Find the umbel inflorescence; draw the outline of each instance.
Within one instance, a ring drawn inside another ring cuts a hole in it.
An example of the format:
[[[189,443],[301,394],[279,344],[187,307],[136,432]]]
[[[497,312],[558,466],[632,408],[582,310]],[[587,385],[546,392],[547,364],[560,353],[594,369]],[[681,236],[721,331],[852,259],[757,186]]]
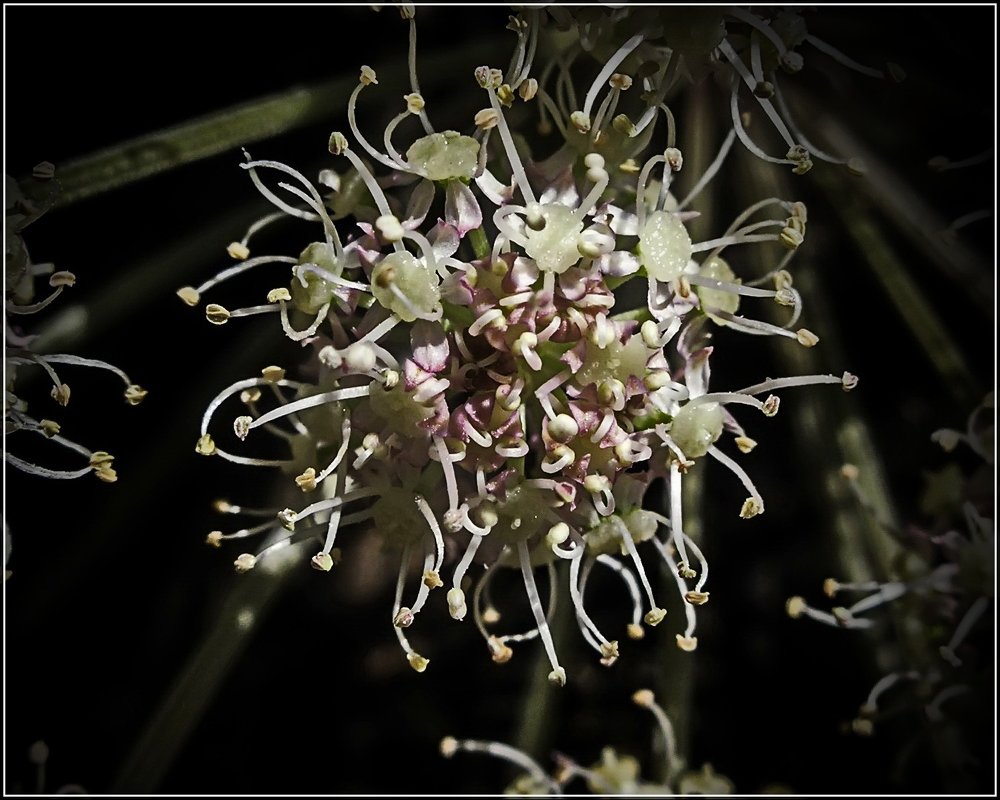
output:
[[[852,374],[785,377],[723,390],[710,387],[711,329],[718,324],[754,336],[784,336],[792,347],[817,345],[818,336],[798,324],[802,305],[787,267],[807,232],[807,208],[794,200],[763,196],[710,239],[694,240],[687,229],[698,194],[717,174],[736,139],[749,143],[739,113],[716,158],[683,198],[671,190],[683,163],[674,115],[664,99],[697,60],[663,43],[662,25],[645,13],[611,12],[612,25],[581,24],[578,44],[542,58],[542,41],[553,20],[537,8],[509,18],[517,43],[507,70],[482,65],[467,77],[472,98],[465,132],[435,129],[416,75],[416,28],[412,10],[403,9],[410,31],[410,87],[398,114],[376,138],[359,111],[378,89],[377,72],[365,64],[347,104],[348,130],[328,137],[333,163],[314,183],[288,164],[246,157],[241,167],[276,209],[228,247],[236,264],[178,295],[190,306],[248,270],[273,269],[277,278],[260,305],[232,310],[212,301],[204,307],[208,321],[221,325],[237,317],[275,314],[286,337],[311,350],[316,381],[293,380],[277,365],[223,389],[205,409],[196,450],[243,465],[278,467],[293,478],[305,497],[301,509],[262,510],[259,525],[209,535],[209,544],[260,534],[266,545],[236,558],[236,569],[246,572],[270,552],[306,538],[320,542],[311,565],[326,572],[341,560],[341,531],[366,528],[402,554],[391,622],[409,664],[420,673],[429,663],[405,635],[421,611],[438,608],[461,622],[471,613],[494,661],[506,662],[518,642],[540,638],[551,663],[550,681],[561,686],[567,680],[549,629],[558,575],[566,576],[580,632],[606,666],[619,658],[618,640],[600,629],[587,612],[586,587],[594,568],[613,571],[633,601],[626,632],[636,639],[666,616],[647,573],[651,559],[667,563],[686,613],[675,639],[683,651],[696,648],[696,608],[708,602],[708,560],[683,527],[682,484],[686,471],[706,456],[726,466],[747,490],[747,500],[732,514],[746,519],[764,512],[764,500],[737,459],[756,447],[739,420],[749,414],[776,415],[782,389],[813,384],[856,385]],[[725,36],[706,45],[748,82],[771,58],[775,31],[765,20],[739,12],[747,36],[733,44]],[[501,633],[488,586],[498,569],[519,569],[535,622],[528,631]],[[291,216],[316,223],[316,236],[295,255],[250,255],[250,241],[260,228]],[[545,158],[534,156],[511,122],[525,108],[562,143]],[[772,267],[753,281],[737,277],[747,248],[763,248]],[[257,459],[249,448],[265,433],[288,443],[286,460]],[[239,400],[244,410],[225,419],[246,448],[231,452],[218,444],[221,412]],[[585,49],[604,58],[578,93],[572,61]],[[670,501],[664,514],[645,506],[646,489],[662,478]],[[812,164],[806,147],[798,141],[785,162],[801,173]],[[763,304],[782,306],[784,325],[763,320]],[[412,557],[423,560],[416,589],[407,587]],[[239,515],[247,510],[222,502],[219,509]]]

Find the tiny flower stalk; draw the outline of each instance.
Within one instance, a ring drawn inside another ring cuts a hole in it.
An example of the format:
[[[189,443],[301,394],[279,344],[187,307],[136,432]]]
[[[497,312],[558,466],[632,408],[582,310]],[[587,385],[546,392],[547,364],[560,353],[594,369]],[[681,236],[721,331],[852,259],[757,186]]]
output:
[[[683,204],[673,195],[673,179],[685,166],[676,131],[683,124],[663,102],[678,73],[655,65],[657,31],[636,32],[614,46],[584,93],[574,92],[567,59],[555,58],[539,69],[539,32],[548,17],[533,8],[510,19],[517,40],[507,71],[484,64],[466,79],[486,95],[468,110],[465,132],[433,129],[433,97],[420,92],[415,53],[416,21],[410,13],[410,90],[376,146],[364,109],[381,89],[376,71],[365,64],[347,103],[348,130],[329,135],[330,164],[315,182],[280,161],[246,159],[241,166],[275,211],[252,224],[243,239],[227,248],[238,263],[178,295],[191,306],[252,270],[285,271],[261,305],[231,310],[217,302],[205,306],[210,323],[277,314],[283,336],[300,344],[310,364],[298,381],[276,366],[225,388],[209,403],[194,449],[241,465],[278,468],[307,496],[302,508],[278,511],[271,522],[210,535],[209,544],[283,530],[276,543],[316,539],[312,567],[325,574],[351,562],[351,539],[366,528],[400,556],[391,622],[404,658],[419,673],[431,663],[409,640],[430,613],[475,625],[494,663],[507,663],[522,643],[538,639],[549,662],[549,682],[562,687],[573,671],[562,661],[550,628],[559,582],[566,580],[579,631],[603,666],[612,667],[648,627],[667,626],[681,652],[695,650],[697,614],[709,602],[708,557],[686,530],[681,500],[684,476],[706,457],[725,465],[749,494],[732,517],[752,518],[764,513],[765,501],[738,459],[757,445],[744,428],[775,415],[785,390],[828,384],[851,390],[858,380],[848,373],[771,379],[732,392],[710,388],[711,326],[785,339],[788,347],[814,347],[820,340],[798,321],[806,313],[787,267],[806,239],[805,205],[773,196],[750,204],[721,234],[700,240],[688,231],[696,212],[684,209],[720,169],[738,133],[732,132]],[[254,234],[284,215],[316,226],[299,255],[250,254]],[[513,128],[518,104],[533,104],[565,134],[565,142],[543,159],[529,152]],[[525,632],[505,633],[499,625],[505,598],[490,598],[492,578],[505,568],[518,570],[533,622]],[[630,610],[619,629],[599,627],[590,609],[601,600],[586,585],[597,565],[619,577]],[[771,302],[787,313],[783,326],[738,313],[741,307]],[[741,278],[746,250],[759,248],[770,265],[763,279]],[[669,487],[666,509],[654,510],[646,490],[660,479]],[[238,557],[237,570],[252,569],[278,544]],[[678,592],[684,619],[668,619],[663,591]],[[661,116],[668,146],[647,152]],[[665,562],[672,579],[663,587],[652,565]],[[404,130],[422,128],[403,153]],[[620,308],[625,296],[640,297],[639,308]],[[421,564],[415,591],[411,572]]]

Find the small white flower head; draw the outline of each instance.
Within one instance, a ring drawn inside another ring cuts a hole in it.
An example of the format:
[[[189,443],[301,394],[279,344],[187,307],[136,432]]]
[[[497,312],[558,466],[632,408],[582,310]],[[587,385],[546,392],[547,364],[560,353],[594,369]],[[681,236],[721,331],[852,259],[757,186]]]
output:
[[[842,387],[844,391],[850,391],[856,387],[859,379],[856,375],[845,371],[842,376]]]
[[[360,69],[359,81],[362,85],[366,86],[379,83],[375,72],[369,65],[363,65]]]
[[[565,686],[567,678],[565,669],[560,665],[551,671],[548,676],[548,680],[550,684],[560,687]]]
[[[271,365],[262,369],[261,372],[263,379],[271,383],[276,383],[284,379],[285,375],[285,369],[275,365]]]
[[[536,96],[538,89],[538,81],[534,78],[528,78],[522,82],[518,88],[518,93],[522,100],[526,102],[531,100]]]
[[[279,287],[269,291],[267,295],[267,303],[276,303],[284,301],[287,302],[292,300],[291,294],[287,288],[283,287]]]
[[[676,641],[678,648],[686,652],[693,652],[697,647],[698,642],[697,637],[691,636],[687,636],[680,634],[676,634]]]
[[[454,756],[459,747],[458,740],[451,736],[447,736],[442,739],[440,743],[439,748],[441,755],[446,758],[450,758]]]
[[[292,509],[286,508],[277,513],[277,518],[287,530],[294,530],[295,524],[297,520],[297,513]]]
[[[223,538],[223,533],[217,529],[209,533],[206,537],[205,543],[210,546],[216,548],[220,548]]]

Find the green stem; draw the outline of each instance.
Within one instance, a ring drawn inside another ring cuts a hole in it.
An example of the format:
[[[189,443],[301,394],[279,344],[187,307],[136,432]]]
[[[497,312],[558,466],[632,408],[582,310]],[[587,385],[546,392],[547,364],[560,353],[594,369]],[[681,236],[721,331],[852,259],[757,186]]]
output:
[[[57,173],[62,189],[54,207],[65,206],[180,166],[314,124],[338,118],[343,111],[346,97],[357,83],[357,75],[351,75],[247,102],[106,148],[59,166]],[[497,43],[474,39],[459,48],[440,53],[430,53],[420,58],[425,93],[451,85],[457,65],[496,53]],[[404,81],[408,73],[406,62],[399,62],[379,69],[381,83],[392,85]]]
[[[476,259],[482,259],[488,256],[491,251],[490,243],[488,241],[485,233],[482,228],[476,228],[469,231],[469,240],[473,250],[474,255]]]

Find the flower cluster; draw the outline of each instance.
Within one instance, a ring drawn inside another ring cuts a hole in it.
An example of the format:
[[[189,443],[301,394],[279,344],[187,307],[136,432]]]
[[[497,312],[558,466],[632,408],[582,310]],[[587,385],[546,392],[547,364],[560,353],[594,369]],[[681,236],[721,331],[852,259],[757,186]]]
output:
[[[60,423],[48,418],[37,418],[29,413],[27,401],[18,395],[18,371],[35,367],[42,369],[51,380],[50,398],[60,406],[68,406],[71,393],[70,387],[55,370],[57,365],[89,367],[112,372],[125,384],[124,398],[129,405],[137,405],[148,393],[118,368],[106,362],[70,354],[40,354],[32,351],[33,335],[25,332],[16,318],[37,314],[54,302],[66,288],[75,285],[76,277],[72,272],[55,270],[53,263],[33,263],[23,238],[23,230],[49,209],[57,197],[58,188],[53,164],[44,162],[34,168],[29,193],[8,175],[6,182],[5,279],[5,367],[6,379],[4,417],[6,435],[24,431],[37,434],[85,459],[85,466],[70,470],[45,467],[5,451],[6,462],[27,473],[54,479],[72,479],[91,473],[104,482],[113,482],[118,478],[112,464],[114,457],[105,451],[94,451],[61,435]],[[48,284],[52,291],[41,300],[35,300],[36,279],[48,275]]]
[[[518,42],[507,70],[481,66],[469,78],[481,91],[482,109],[470,111],[468,132],[435,130],[416,77],[416,20],[404,7],[410,28],[410,91],[376,147],[366,136],[357,112],[379,81],[375,70],[364,65],[347,107],[350,130],[329,136],[329,150],[342,170],[323,170],[317,185],[289,165],[247,157],[241,166],[277,211],[256,222],[228,252],[238,263],[177,295],[192,307],[222,283],[269,265],[282,265],[281,278],[259,306],[233,309],[211,302],[204,311],[214,325],[250,315],[277,314],[285,336],[311,349],[314,380],[291,380],[278,365],[223,389],[205,410],[196,450],[240,464],[282,468],[312,500],[300,509],[255,510],[265,521],[228,534],[213,531],[209,544],[261,533],[270,543],[235,560],[238,571],[250,570],[267,552],[310,537],[322,541],[311,565],[326,572],[342,558],[337,536],[351,526],[367,526],[401,557],[392,620],[402,651],[418,673],[429,664],[405,635],[436,589],[443,588],[450,617],[472,616],[495,662],[510,660],[514,643],[541,639],[557,686],[567,681],[548,626],[562,561],[580,632],[606,666],[619,658],[619,640],[602,632],[587,611],[586,586],[595,566],[612,570],[633,600],[627,635],[636,639],[666,616],[647,573],[649,556],[667,565],[685,608],[685,625],[675,638],[682,650],[696,649],[696,608],[707,602],[708,561],[683,526],[682,477],[699,459],[710,458],[726,466],[746,488],[748,498],[734,514],[747,519],[764,512],[764,500],[738,461],[722,444],[725,433],[738,454],[755,448],[738,415],[776,415],[780,390],[817,383],[852,389],[857,379],[849,373],[769,379],[727,392],[710,389],[711,326],[788,339],[791,346],[814,347],[819,337],[798,324],[802,305],[787,268],[806,233],[807,213],[802,203],[769,196],[748,207],[717,237],[695,242],[685,224],[698,215],[691,205],[720,168],[742,128],[738,120],[713,162],[684,198],[674,195],[673,183],[684,162],[666,92],[678,78],[677,61],[663,60],[655,29],[636,33],[613,47],[578,105],[567,53],[555,52],[534,78],[546,17],[536,8],[509,19]],[[507,566],[520,571],[535,623],[525,632],[501,633],[489,589],[494,574]],[[250,256],[250,242],[260,227],[291,217],[317,223],[317,236],[299,254]],[[240,443],[268,433],[288,444],[288,459],[263,459],[222,448],[215,419],[237,397],[244,407],[231,426]],[[533,157],[511,120],[534,105],[543,124],[557,127],[563,142],[546,158]],[[751,281],[739,277],[741,249],[765,247],[772,268]],[[788,320],[780,326],[741,309],[751,301],[784,307]],[[645,506],[647,488],[660,479],[668,489],[669,507],[664,515]],[[423,559],[413,599],[404,602],[412,557]],[[402,153],[397,132],[408,122],[422,130]],[[651,153],[654,127],[663,118],[663,146]],[[549,574],[549,600],[535,578],[542,569]],[[477,582],[469,579],[476,563],[487,567]],[[634,125],[620,108],[636,107]],[[224,502],[222,511],[246,511]]]
[[[927,654],[901,653],[896,666],[877,680],[852,723],[853,732],[865,736],[873,735],[877,721],[903,708],[901,701],[886,706],[886,693],[900,694],[896,686],[912,686],[911,703],[932,723],[954,722],[944,704],[979,688],[983,665],[977,637],[990,627],[988,612],[993,604],[995,577],[995,475],[985,476],[987,496],[979,496],[971,480],[966,481],[956,463],[931,477],[922,510],[932,521],[927,525],[898,530],[882,519],[859,485],[859,471],[851,464],[841,470],[863,506],[905,548],[898,564],[899,575],[889,581],[841,582],[831,578],[824,582],[823,591],[831,600],[845,594],[860,594],[861,598],[849,606],[834,606],[829,612],[811,606],[800,595],[788,599],[786,609],[791,618],[805,617],[836,628],[871,629],[877,622],[865,614],[889,603],[910,635],[917,635],[930,646]],[[993,473],[994,429],[992,392],[969,416],[965,431],[941,428],[930,437],[948,453],[963,442]]]
[[[632,756],[621,755],[611,746],[603,748],[600,761],[587,769],[561,753],[555,756],[558,766],[555,776],[551,776],[529,755],[507,744],[492,741],[464,740],[446,737],[440,742],[440,752],[449,759],[460,751],[486,754],[512,763],[525,771],[506,790],[506,794],[562,794],[567,785],[579,777],[586,781],[587,789],[594,794],[726,795],[732,793],[734,787],[729,779],[715,772],[711,764],[705,763],[699,771],[686,771],[684,760],[678,752],[673,725],[665,710],[657,703],[652,690],[642,689],[632,694],[634,704],[651,711],[655,718],[665,747],[663,773],[665,777],[662,783],[642,780],[639,761]]]

